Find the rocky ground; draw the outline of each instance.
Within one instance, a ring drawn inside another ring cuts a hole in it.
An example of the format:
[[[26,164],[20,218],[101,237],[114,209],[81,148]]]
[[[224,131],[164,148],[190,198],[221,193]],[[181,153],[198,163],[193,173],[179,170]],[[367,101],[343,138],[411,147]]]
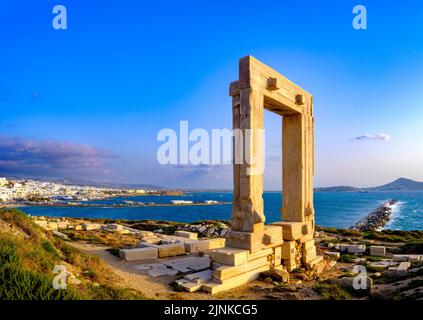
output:
[[[365,232],[328,228],[318,228],[315,235],[319,250],[319,254],[324,256],[326,263],[331,266],[322,273],[316,274],[306,270],[299,269],[292,273],[288,284],[276,281],[264,275],[258,280],[236,289],[212,297],[205,293],[194,293],[180,292],[174,284],[175,280],[181,278],[180,274],[154,277],[147,275],[148,265],[156,262],[146,262],[147,267],[140,269],[140,263],[122,261],[118,256],[118,249],[136,247],[142,237],[136,230],[150,231],[156,234],[173,235],[176,230],[184,230],[198,233],[199,238],[223,237],[230,226],[223,221],[203,221],[191,224],[160,221],[138,221],[80,220],[66,219],[71,224],[87,222],[100,224],[116,222],[127,228],[128,232],[113,232],[102,230],[93,230],[89,231],[68,229],[59,231],[67,237],[71,245],[85,252],[99,256],[121,277],[128,287],[141,292],[149,298],[170,299],[304,299],[418,299],[423,297],[423,254],[422,250],[423,232],[419,231],[411,232],[401,231]],[[364,266],[364,275],[356,266]],[[354,288],[354,281],[361,285],[359,289]]]
[[[202,221],[190,224],[161,221],[139,221],[43,218],[33,218],[35,222],[42,227],[47,237],[56,238],[86,255],[98,257],[108,267],[108,273],[120,287],[129,289],[148,299],[289,299],[294,300],[315,299],[423,299],[423,231],[362,231],[327,228],[318,228],[315,235],[319,255],[324,256],[327,268],[319,274],[310,270],[298,269],[291,273],[289,283],[285,283],[264,273],[258,280],[232,290],[212,296],[202,292],[191,293],[182,291],[174,282],[185,275],[178,273],[152,276],[150,270],[159,261],[128,262],[121,260],[118,253],[120,249],[137,247],[145,234],[159,236],[172,235],[179,229],[198,233],[199,238],[223,237],[230,226],[226,221]],[[26,237],[25,232],[18,228],[9,228],[8,224],[3,222],[0,226],[0,234],[16,233],[20,237]],[[79,272],[75,278],[75,286],[78,287],[78,279],[85,283],[83,273]],[[83,224],[96,226],[95,230],[84,230]],[[162,262],[182,258],[180,257],[158,259]]]

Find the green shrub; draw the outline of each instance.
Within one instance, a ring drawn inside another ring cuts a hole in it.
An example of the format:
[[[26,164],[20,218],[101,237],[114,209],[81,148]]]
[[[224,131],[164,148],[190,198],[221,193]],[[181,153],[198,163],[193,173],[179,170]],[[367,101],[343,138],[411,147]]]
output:
[[[342,254],[340,257],[339,261],[342,262],[349,263],[353,263],[356,258],[357,260],[357,256],[349,254]]]
[[[90,288],[95,295],[94,299],[99,300],[110,300],[108,299],[115,300],[141,300],[146,298],[143,295],[133,290],[124,288],[117,288],[107,285],[91,285]]]
[[[24,213],[15,209],[1,208],[0,211],[0,216],[3,221],[21,230],[30,237],[32,241],[38,241],[40,234],[40,228]]]
[[[0,219],[11,225],[17,231],[21,231],[26,235],[16,232],[0,231],[0,300],[51,300],[74,299],[144,299],[143,295],[133,290],[115,287],[115,277],[108,267],[100,258],[82,253],[62,240],[54,237],[48,232],[44,232],[23,213],[16,210],[0,209]],[[84,281],[76,287],[69,285],[66,290],[55,290],[52,283],[55,276],[53,272],[54,266],[64,260],[78,269],[83,271]],[[92,285],[88,279],[96,281],[99,285]]]
[[[345,290],[339,286],[339,285],[327,282],[323,282],[316,285],[315,285],[313,289],[322,296],[323,299],[328,300],[344,300],[351,299],[351,295]]]
[[[24,269],[23,261],[18,252],[22,248],[18,248],[21,243],[4,237],[0,237],[0,300],[19,300],[70,299],[74,299],[78,298],[74,291],[70,288],[67,290],[55,290],[52,285],[53,278],[36,271]],[[30,248],[31,253],[25,258],[36,258],[40,251]],[[46,263],[43,256],[38,262]]]
[[[107,251],[114,256],[119,257],[120,257],[119,251],[121,251],[117,248],[110,248],[105,250]]]
[[[423,254],[423,241],[413,241],[403,245],[401,248],[401,252],[404,253],[408,253],[413,254],[411,253],[418,254]]]

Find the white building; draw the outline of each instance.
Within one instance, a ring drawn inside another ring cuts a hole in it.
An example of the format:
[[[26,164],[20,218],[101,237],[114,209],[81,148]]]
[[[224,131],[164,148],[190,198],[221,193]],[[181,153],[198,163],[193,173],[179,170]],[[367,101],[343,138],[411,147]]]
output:
[[[204,203],[209,204],[216,204],[219,202],[215,200],[205,200]]]
[[[12,200],[14,192],[10,189],[8,188],[0,187],[0,201],[4,202],[8,202],[8,201]]]
[[[171,200],[171,203],[174,204],[192,204],[193,202],[194,201],[182,200]]]
[[[8,184],[8,180],[6,178],[0,177],[0,187],[2,187]]]

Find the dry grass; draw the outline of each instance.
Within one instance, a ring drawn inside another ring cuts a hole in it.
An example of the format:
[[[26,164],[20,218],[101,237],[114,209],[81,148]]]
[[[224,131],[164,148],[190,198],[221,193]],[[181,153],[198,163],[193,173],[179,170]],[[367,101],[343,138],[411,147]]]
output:
[[[118,280],[111,270],[100,258],[81,253],[63,241],[42,230],[36,225],[22,212],[11,209],[0,209],[0,222],[9,227],[0,229],[0,299],[49,299],[144,299],[143,295],[135,291],[115,286]],[[54,275],[52,271],[55,265],[67,263],[71,270],[82,282],[78,285],[68,285],[67,290],[55,290],[52,285]]]

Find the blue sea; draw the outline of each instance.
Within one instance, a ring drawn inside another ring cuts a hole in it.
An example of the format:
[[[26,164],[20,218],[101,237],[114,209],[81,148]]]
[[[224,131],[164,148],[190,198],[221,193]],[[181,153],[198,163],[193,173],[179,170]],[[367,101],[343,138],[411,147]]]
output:
[[[348,228],[387,200],[395,199],[400,201],[393,211],[392,220],[387,224],[386,229],[410,230],[423,230],[423,192],[371,192],[367,193],[345,192],[316,192],[314,200],[317,225],[328,227]],[[133,220],[149,219],[154,220],[165,220],[183,222],[191,222],[210,219],[230,220],[232,205],[227,205],[193,206],[136,207],[110,208],[95,207],[24,207],[20,209],[32,215],[39,215],[63,217],[124,219]],[[92,203],[108,204],[121,203],[125,200],[129,200],[145,202],[168,203],[172,200],[179,199],[198,201],[210,200],[225,201],[232,201],[232,193],[202,192],[196,192],[180,196],[143,196],[127,198],[116,198],[108,200],[94,201]],[[280,192],[265,192],[263,195],[266,219],[268,223],[281,220],[280,213],[282,197]]]

